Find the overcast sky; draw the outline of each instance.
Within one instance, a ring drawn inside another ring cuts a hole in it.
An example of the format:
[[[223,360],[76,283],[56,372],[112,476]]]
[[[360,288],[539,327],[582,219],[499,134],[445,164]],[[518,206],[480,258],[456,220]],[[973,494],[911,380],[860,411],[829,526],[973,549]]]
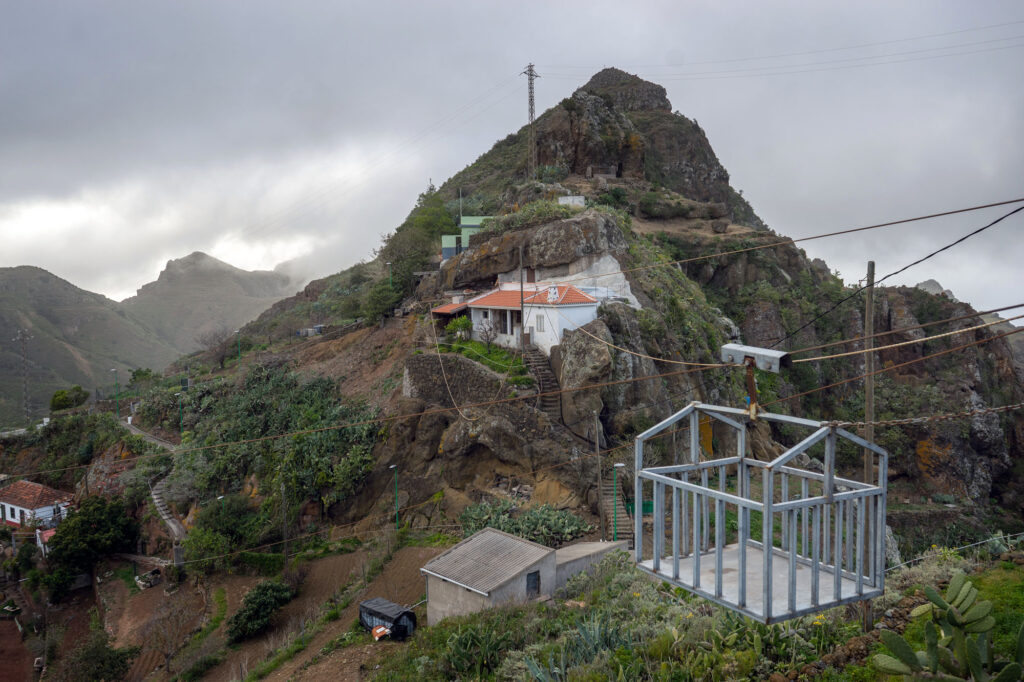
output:
[[[699,122],[736,186],[775,231],[796,237],[1024,196],[1024,6],[1019,2],[656,2],[265,2],[253,1],[47,3],[0,0],[0,266],[36,264],[84,288],[121,300],[158,275],[167,260],[201,250],[244,269],[269,268],[286,259],[303,258],[322,276],[370,256],[380,237],[400,223],[431,178],[438,185],[527,121],[524,65],[536,63],[538,111],[557,103],[604,66],[616,66],[666,86],[673,108]],[[1021,302],[1024,214],[1020,214],[893,280],[912,284],[932,277],[980,309]],[[855,283],[872,257],[881,276],[990,221],[1009,207],[803,245]]]

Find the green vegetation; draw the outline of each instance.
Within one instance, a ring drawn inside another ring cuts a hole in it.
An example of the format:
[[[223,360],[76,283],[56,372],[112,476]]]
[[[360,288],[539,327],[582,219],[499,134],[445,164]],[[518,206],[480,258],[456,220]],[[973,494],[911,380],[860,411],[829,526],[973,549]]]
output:
[[[498,500],[491,502],[486,501],[467,507],[459,517],[466,537],[486,527],[491,527],[551,547],[557,547],[592,530],[581,518],[569,511],[556,509],[546,504],[518,511],[510,501]]]
[[[534,382],[521,358],[494,344],[489,347],[485,344],[471,339],[455,339],[449,342],[438,342],[440,352],[451,352],[458,353],[487,367],[493,371],[503,375],[507,375],[507,382],[513,386],[522,387],[532,386]]]
[[[502,232],[521,230],[554,221],[571,217],[580,212],[581,208],[558,204],[556,201],[541,200],[531,202],[524,205],[518,210],[508,214],[489,219],[484,221],[483,229],[497,234]]]
[[[96,562],[101,558],[117,552],[133,551],[139,535],[139,526],[128,514],[121,500],[110,500],[96,495],[83,500],[77,510],[70,511],[66,519],[59,525],[49,544],[48,562],[51,572],[42,580],[54,601],[61,600],[77,574],[91,571]]]
[[[383,662],[378,680],[510,679],[561,680],[656,680],[767,679],[774,672],[784,672],[814,661],[857,632],[858,626],[841,621],[841,610],[781,625],[763,626],[653,581],[639,572],[625,553],[616,553],[601,562],[593,575],[574,576],[557,600],[540,604],[506,606],[467,616],[448,619],[433,627],[421,628],[410,643]],[[585,602],[584,610],[571,605],[575,602]]]
[[[90,394],[79,385],[75,385],[68,389],[60,389],[55,392],[50,400],[50,411],[56,411],[76,407],[85,403],[88,399]]]
[[[142,439],[127,432],[118,424],[114,415],[109,413],[69,414],[51,420],[49,424],[40,430],[31,432],[26,436],[26,445],[41,447],[46,454],[38,463],[40,469],[48,472],[41,475],[41,482],[54,487],[71,489],[85,470],[73,467],[90,463],[97,456],[116,444],[121,443],[129,455],[138,455],[153,451],[154,447]]]
[[[269,626],[272,615],[295,596],[295,591],[292,587],[280,581],[273,580],[261,582],[250,590],[245,596],[239,611],[229,619],[227,632],[230,642],[236,642],[250,638],[260,633]]]
[[[196,532],[189,536],[197,556],[219,553],[230,542],[233,549],[277,540],[280,527],[282,488],[290,505],[305,499],[319,500],[323,509],[354,494],[372,465],[371,449],[377,433],[372,423],[340,428],[347,423],[371,420],[375,411],[339,395],[335,382],[326,378],[303,380],[283,366],[251,366],[240,385],[208,384],[187,393],[184,406],[188,443],[199,447],[234,441],[230,446],[187,450],[175,454],[176,466],[167,486],[167,499],[182,506],[203,499],[205,509],[221,505],[236,516],[211,508]],[[254,473],[266,490],[260,508],[251,511],[238,500],[217,500],[226,481],[238,486]],[[140,414],[147,422],[177,417],[177,397],[157,394],[145,404]],[[285,438],[257,439],[298,431],[303,433]],[[288,508],[285,512],[293,519],[297,509]]]
[[[97,614],[93,610],[89,634],[84,641],[73,650],[70,655],[59,663],[53,677],[64,682],[94,682],[98,680],[122,680],[130,669],[132,662],[141,651],[141,647],[114,648],[111,644],[111,637],[104,629]]]
[[[926,586],[924,591],[930,601],[913,610],[912,617],[929,617],[923,627],[926,649],[915,652],[908,640],[886,629],[880,632],[881,640],[893,655],[879,654],[874,657],[875,666],[884,673],[921,676],[926,672],[946,680],[972,680],[976,682],[1015,682],[1024,678],[1024,625],[1020,629],[1014,641],[1013,660],[998,660],[994,654],[998,650],[990,641],[997,620],[993,617],[993,601],[977,600],[980,593],[963,572],[958,570],[953,576],[946,591],[942,597],[932,586]]]

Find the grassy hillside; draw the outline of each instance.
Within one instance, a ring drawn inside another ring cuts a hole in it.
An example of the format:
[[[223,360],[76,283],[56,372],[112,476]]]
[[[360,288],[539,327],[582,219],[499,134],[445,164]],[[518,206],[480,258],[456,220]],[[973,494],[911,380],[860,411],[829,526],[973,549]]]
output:
[[[26,345],[31,409],[34,416],[45,413],[54,390],[77,384],[91,392],[98,388],[106,392],[114,385],[111,368],[118,368],[121,382],[126,382],[132,369],[140,367],[162,368],[181,354],[177,349],[114,302],[100,295],[85,291],[39,268],[23,266],[0,269],[0,416],[0,424],[17,424],[23,422],[21,380],[22,361],[20,345],[12,341],[20,329],[27,329],[32,338]]]

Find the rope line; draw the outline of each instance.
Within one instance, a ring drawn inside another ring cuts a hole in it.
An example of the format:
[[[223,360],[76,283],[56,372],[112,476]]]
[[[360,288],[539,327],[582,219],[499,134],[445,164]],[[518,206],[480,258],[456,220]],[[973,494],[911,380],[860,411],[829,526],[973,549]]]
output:
[[[850,351],[828,355],[792,360],[794,364],[825,360],[865,354],[910,345],[924,343],[934,340],[982,329],[1013,320],[1024,318],[1024,314],[1003,320],[998,320],[971,327],[951,331],[922,338],[866,349]]]

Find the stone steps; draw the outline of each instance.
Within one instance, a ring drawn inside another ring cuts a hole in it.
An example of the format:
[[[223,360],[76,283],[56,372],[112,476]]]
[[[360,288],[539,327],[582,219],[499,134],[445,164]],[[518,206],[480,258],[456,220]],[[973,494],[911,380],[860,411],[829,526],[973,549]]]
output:
[[[167,504],[163,498],[163,490],[166,479],[162,479],[151,489],[151,496],[155,506],[159,514],[168,528],[175,544],[180,543],[186,536],[186,532],[181,522],[177,520],[171,512]]]
[[[621,490],[616,491],[610,482],[605,482],[602,487],[603,509],[606,527],[606,534],[609,539],[613,539],[613,531],[617,517],[618,530],[617,535],[619,541],[626,540],[632,545],[633,535],[633,521],[626,510]]]
[[[552,422],[561,423],[561,402],[560,395],[554,392],[561,389],[557,378],[551,370],[547,358],[535,348],[527,346],[523,359],[525,364],[535,379],[539,395],[537,407],[548,415]]]

